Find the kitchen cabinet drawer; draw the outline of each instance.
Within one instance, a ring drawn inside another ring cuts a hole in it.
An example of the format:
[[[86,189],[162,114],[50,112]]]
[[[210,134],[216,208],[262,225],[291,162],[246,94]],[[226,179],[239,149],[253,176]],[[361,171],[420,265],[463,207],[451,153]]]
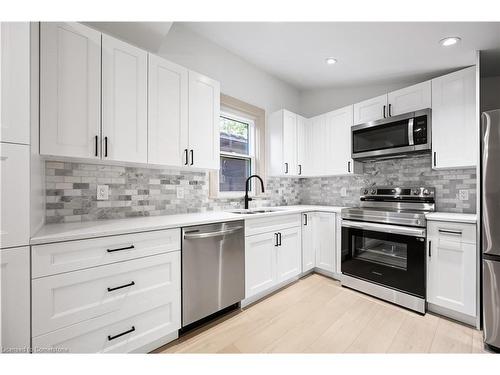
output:
[[[289,215],[285,215],[279,216],[249,219],[245,220],[245,235],[249,236],[262,233],[278,231],[287,228],[301,226],[300,214],[293,214]]]
[[[124,316],[131,316],[165,304],[174,296],[180,296],[180,251],[128,261],[32,280],[32,335],[37,336],[51,331],[111,314],[116,314]]]
[[[428,237],[454,242],[460,242],[465,243],[476,244],[476,225],[474,224],[457,223],[451,222],[433,221],[429,221],[427,225],[428,229]]]
[[[34,278],[87,268],[151,255],[180,250],[180,228],[165,230],[155,231],[75,241],[71,241],[33,246],[32,251],[32,277]]]
[[[58,348],[65,352],[76,353],[125,353],[137,351],[154,342],[158,342],[158,347],[176,338],[176,332],[180,327],[180,300],[178,301],[170,301],[140,314],[121,319],[112,316],[105,319],[101,318],[84,322],[37,337],[33,338],[32,343],[34,351],[40,348]]]

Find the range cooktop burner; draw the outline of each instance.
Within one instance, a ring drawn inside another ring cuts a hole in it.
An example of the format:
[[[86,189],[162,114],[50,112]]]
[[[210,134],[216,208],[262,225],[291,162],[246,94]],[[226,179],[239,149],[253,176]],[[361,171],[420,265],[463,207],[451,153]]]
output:
[[[343,219],[372,222],[423,227],[426,225],[425,214],[435,210],[435,189],[430,187],[368,187],[361,189],[360,206],[356,207],[343,209],[341,213]]]

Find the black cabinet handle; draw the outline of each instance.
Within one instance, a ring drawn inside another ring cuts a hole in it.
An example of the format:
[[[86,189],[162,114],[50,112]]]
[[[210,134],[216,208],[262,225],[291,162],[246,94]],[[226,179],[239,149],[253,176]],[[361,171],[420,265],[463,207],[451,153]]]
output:
[[[117,290],[128,287],[135,285],[135,283],[133,280],[132,282],[117,287],[109,288],[108,286],[107,291],[109,292]]]
[[[288,174],[289,168],[288,167],[288,163],[285,163],[285,174]]]
[[[435,167],[436,165],[436,152],[434,152],[433,155],[433,163]]]
[[[274,245],[275,247],[279,246],[278,237],[278,233],[273,234],[275,235],[275,245]]]
[[[96,135],[95,138],[95,155],[97,158],[98,154],[98,135]]]
[[[194,152],[192,148],[190,151],[191,162],[190,165],[193,165],[194,163]]]
[[[184,152],[185,161],[184,165],[188,165],[189,161],[188,156],[188,149],[185,149]]]
[[[120,248],[112,249],[107,249],[107,252],[110,253],[118,251],[126,250],[130,249],[134,249],[135,247],[134,245],[130,245],[130,246]]]
[[[431,241],[429,241],[428,244],[428,256],[431,257]]]
[[[389,117],[393,116],[391,114],[391,110],[392,104],[389,104],[388,109],[388,117]]]
[[[281,246],[282,244],[282,235],[279,231],[278,233],[279,241],[279,245],[277,246]]]
[[[307,214],[304,214],[304,226],[307,226],[308,224],[308,218]]]
[[[439,229],[438,231],[441,233],[451,234],[456,235],[462,235],[462,231],[449,230]]]
[[[110,341],[135,331],[135,327],[133,325],[130,329],[126,331],[121,333],[114,336],[112,336],[108,335],[108,341]]]
[[[383,118],[386,118],[386,105],[384,105],[383,108]]]
[[[351,163],[352,162],[348,161],[348,173],[352,172],[351,171],[350,165]]]
[[[108,157],[108,137],[106,136],[104,140],[105,140],[105,155],[103,156]]]
[[[299,173],[297,174],[301,175],[302,173],[302,165],[299,164],[298,166],[299,168]]]

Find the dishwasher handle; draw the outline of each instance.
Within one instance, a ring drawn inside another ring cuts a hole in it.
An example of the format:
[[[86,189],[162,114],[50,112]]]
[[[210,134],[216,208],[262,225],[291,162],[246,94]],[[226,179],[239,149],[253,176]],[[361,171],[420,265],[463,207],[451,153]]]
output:
[[[230,229],[212,232],[200,233],[185,233],[183,238],[187,240],[192,239],[201,239],[227,235],[235,233],[243,229],[245,227],[241,226],[239,226]]]

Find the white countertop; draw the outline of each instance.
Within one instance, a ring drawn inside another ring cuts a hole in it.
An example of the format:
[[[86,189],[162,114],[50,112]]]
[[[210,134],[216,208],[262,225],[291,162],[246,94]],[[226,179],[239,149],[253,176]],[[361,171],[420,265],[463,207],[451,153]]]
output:
[[[273,212],[247,215],[233,213],[225,211],[169,215],[134,218],[73,223],[53,224],[48,224],[44,226],[32,237],[30,242],[32,245],[98,237],[173,228],[220,222],[253,219],[265,216],[276,216],[285,214],[318,211],[339,213],[343,207],[327,206],[301,205],[296,206],[262,207],[262,209],[272,209],[277,211]]]
[[[432,221],[445,221],[454,222],[471,223],[476,224],[477,220],[477,215],[475,214],[453,213],[436,212],[426,214],[426,219]]]

